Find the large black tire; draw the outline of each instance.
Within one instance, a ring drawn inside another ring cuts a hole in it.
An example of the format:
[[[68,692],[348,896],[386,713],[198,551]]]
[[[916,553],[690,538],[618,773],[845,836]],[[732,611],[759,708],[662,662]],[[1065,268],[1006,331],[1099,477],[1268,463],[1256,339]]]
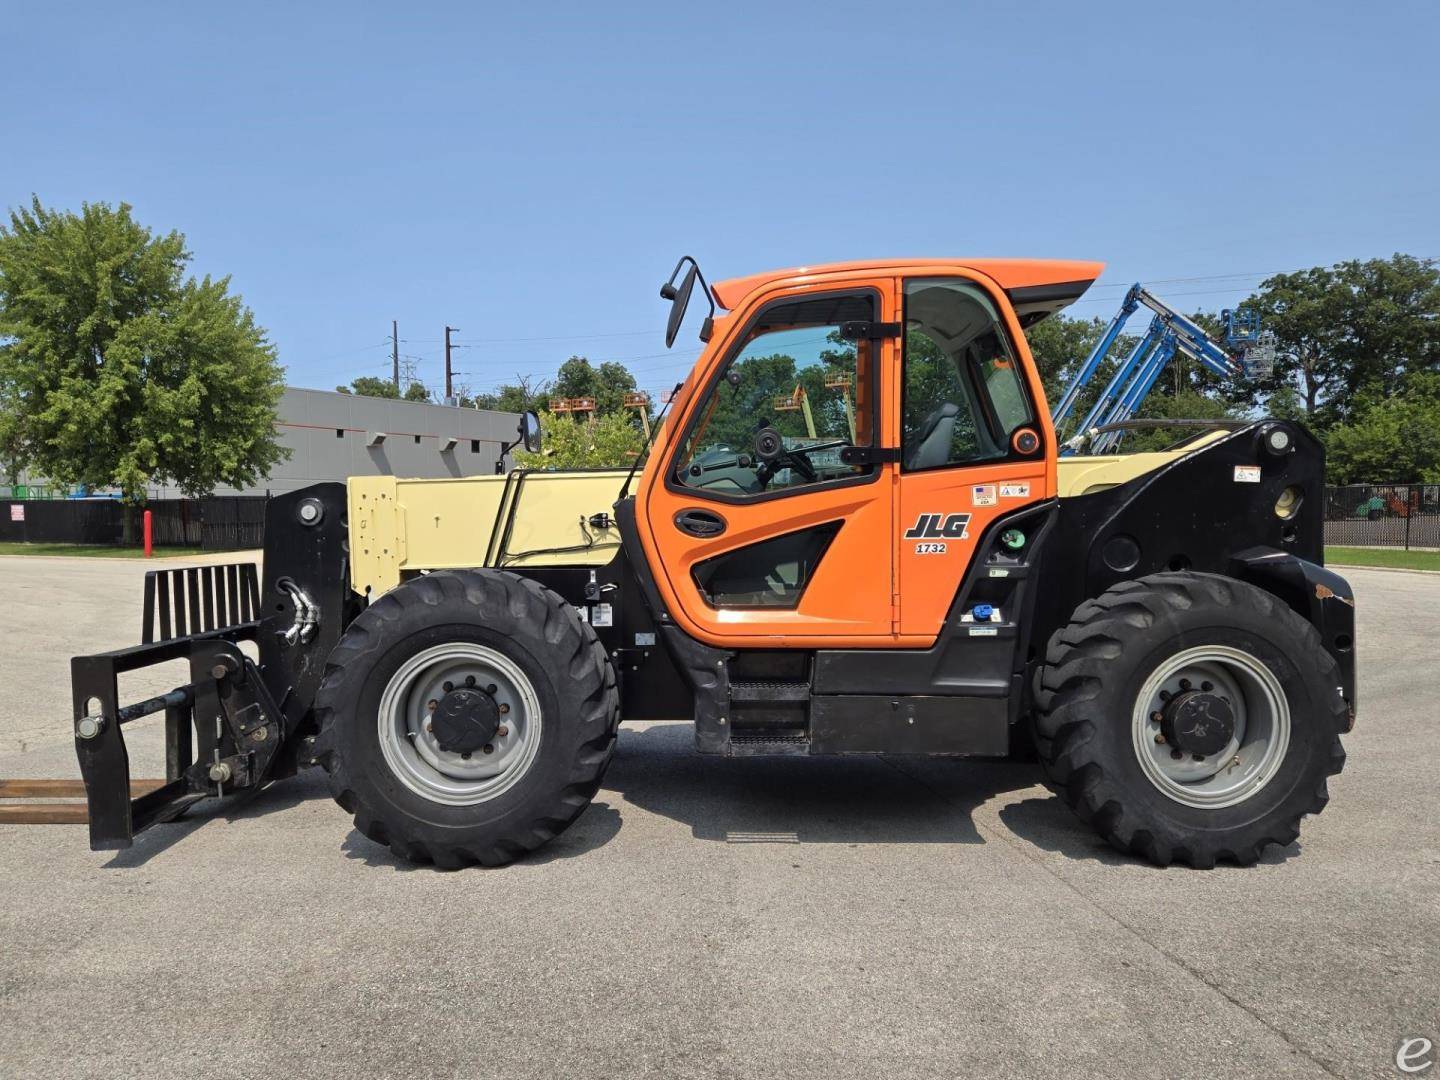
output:
[[[619,718],[619,702],[613,665],[590,626],[563,599],[534,581],[496,570],[438,571],[407,582],[376,600],[352,623],[331,654],[315,703],[319,727],[315,756],[328,773],[332,795],[354,818],[358,831],[404,858],[449,869],[477,863],[489,866],[503,865],[555,838],[581,814],[597,790],[614,749]],[[542,719],[533,759],[514,785],[487,801],[461,806],[431,800],[407,786],[387,763],[377,722],[382,694],[397,670],[424,650],[455,642],[473,643],[493,649],[514,663],[533,686]]]
[[[1286,845],[1297,839],[1302,815],[1319,813],[1328,801],[1327,778],[1341,771],[1345,758],[1339,735],[1348,728],[1348,707],[1339,694],[1339,671],[1313,627],[1273,595],[1232,578],[1180,571],[1124,582],[1078,607],[1068,625],[1053,634],[1036,681],[1035,741],[1050,786],[1114,847],[1164,866],[1176,861],[1207,869],[1219,859],[1252,864],[1268,844]],[[1168,796],[1144,772],[1132,734],[1132,714],[1147,680],[1167,659],[1200,645],[1237,649],[1262,662],[1277,679],[1289,708],[1290,743],[1269,781],[1235,805],[1195,807]]]

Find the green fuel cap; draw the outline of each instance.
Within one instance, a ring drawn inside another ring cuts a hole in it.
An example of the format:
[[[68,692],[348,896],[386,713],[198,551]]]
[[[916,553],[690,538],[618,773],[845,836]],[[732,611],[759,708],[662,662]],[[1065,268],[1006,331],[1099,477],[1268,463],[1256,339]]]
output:
[[[1026,535],[1019,529],[1012,528],[1006,530],[1001,534],[1000,539],[1001,543],[1008,549],[1012,551],[1018,551],[1026,544]]]

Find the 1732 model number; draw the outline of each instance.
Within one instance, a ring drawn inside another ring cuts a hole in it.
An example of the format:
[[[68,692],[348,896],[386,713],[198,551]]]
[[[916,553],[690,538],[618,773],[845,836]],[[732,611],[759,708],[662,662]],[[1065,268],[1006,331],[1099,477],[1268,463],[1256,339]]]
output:
[[[923,542],[917,544],[915,550],[916,554],[922,555],[933,554],[945,554],[947,550],[947,544],[940,542]]]

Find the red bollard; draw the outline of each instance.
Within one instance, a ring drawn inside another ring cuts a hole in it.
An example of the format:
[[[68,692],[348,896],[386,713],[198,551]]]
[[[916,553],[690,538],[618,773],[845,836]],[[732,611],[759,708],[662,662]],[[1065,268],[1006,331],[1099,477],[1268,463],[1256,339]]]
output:
[[[146,509],[143,514],[143,537],[144,555],[147,559],[152,556],[153,548],[153,518],[152,511]]]

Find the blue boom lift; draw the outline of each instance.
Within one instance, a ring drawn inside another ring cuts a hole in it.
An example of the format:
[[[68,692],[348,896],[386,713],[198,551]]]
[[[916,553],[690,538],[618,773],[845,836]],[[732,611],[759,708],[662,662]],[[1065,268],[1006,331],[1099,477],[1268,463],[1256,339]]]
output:
[[[1090,382],[1119,338],[1127,321],[1142,304],[1155,313],[1146,333],[1123,360],[1093,406],[1080,423],[1074,436],[1062,446],[1061,455],[1073,455],[1089,439],[1092,454],[1116,451],[1125,431],[1112,426],[1130,421],[1175,353],[1198,361],[1220,376],[1265,377],[1273,367],[1273,335],[1261,331],[1258,313],[1225,309],[1222,314],[1225,326],[1224,344],[1215,342],[1196,322],[1175,310],[1137,283],[1127,291],[1120,309],[1055,406],[1052,416],[1057,432],[1074,409],[1085,386]]]

